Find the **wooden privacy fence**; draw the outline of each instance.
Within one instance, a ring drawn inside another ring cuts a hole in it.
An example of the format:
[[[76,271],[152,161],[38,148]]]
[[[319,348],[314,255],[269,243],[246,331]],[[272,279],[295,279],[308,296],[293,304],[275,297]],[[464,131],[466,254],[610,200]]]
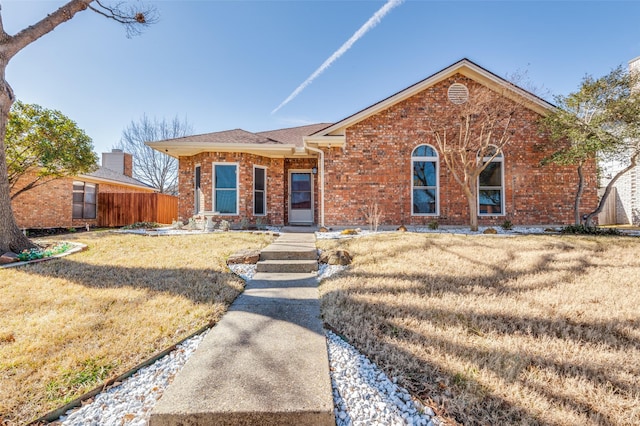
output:
[[[129,225],[138,222],[155,222],[163,224],[169,224],[178,218],[178,198],[170,195],[157,193],[98,193],[98,226],[105,227],[116,227]]]

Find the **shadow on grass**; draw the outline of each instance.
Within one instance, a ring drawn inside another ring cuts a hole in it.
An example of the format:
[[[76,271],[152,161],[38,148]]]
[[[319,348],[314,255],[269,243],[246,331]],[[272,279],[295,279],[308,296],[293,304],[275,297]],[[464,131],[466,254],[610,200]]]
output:
[[[241,279],[230,272],[219,272],[212,269],[175,268],[139,267],[129,267],[113,265],[98,265],[78,262],[68,257],[37,264],[25,265],[21,270],[29,274],[45,277],[63,279],[76,284],[95,289],[122,288],[142,289],[154,292],[161,292],[183,297],[197,303],[230,303],[227,291],[232,290],[237,294]]]
[[[504,392],[518,388],[548,401],[551,406],[571,412],[595,424],[621,424],[605,400],[589,400],[615,394],[631,407],[640,393],[640,381],[631,379],[640,377],[640,368],[635,362],[622,366],[614,359],[611,365],[601,359],[640,349],[640,319],[581,320],[560,315],[541,317],[504,306],[501,312],[482,312],[475,297],[486,294],[515,304],[525,301],[527,294],[554,290],[565,283],[545,281],[544,274],[550,272],[559,273],[570,282],[583,276],[595,266],[590,257],[603,250],[601,244],[594,245],[585,257],[566,259],[562,254],[575,248],[565,241],[553,246],[556,252],[539,252],[533,265],[519,271],[508,266],[522,251],[506,251],[498,264],[482,257],[482,250],[496,248],[467,240],[458,245],[428,239],[419,250],[435,250],[458,258],[461,265],[475,265],[491,272],[458,276],[433,272],[426,268],[424,273],[401,273],[371,272],[372,267],[356,267],[323,283],[334,291],[320,291],[324,318],[389,374],[400,377],[405,386],[426,400],[432,400],[446,415],[463,424],[569,424],[569,420],[557,420],[563,411],[558,411],[555,416],[548,416],[530,400],[506,397]],[[532,339],[539,342],[559,341],[576,351],[586,347],[606,356],[598,360],[584,359],[579,363],[565,362],[559,354],[540,352],[540,346],[533,350],[526,343]],[[407,250],[416,251],[416,245],[400,243],[385,257],[385,262],[393,262]],[[455,308],[438,307],[437,298],[471,296]],[[495,344],[502,338],[521,339],[522,345],[508,346]],[[578,396],[571,396],[570,383],[579,383],[587,390]],[[492,376],[512,387],[499,389],[488,386]],[[414,302],[403,306],[393,301],[402,296]],[[544,374],[562,382],[563,386],[544,381]],[[542,277],[526,285],[517,282],[536,276]],[[409,324],[429,324],[421,332]],[[589,388],[601,389],[599,395],[589,395]],[[417,300],[431,300],[422,310]],[[449,330],[443,333],[429,333],[430,329]],[[359,256],[374,256],[371,249]],[[423,349],[414,354],[411,347]],[[633,413],[627,412],[630,423]],[[394,287],[393,281],[403,283]],[[444,362],[448,358],[456,362]]]

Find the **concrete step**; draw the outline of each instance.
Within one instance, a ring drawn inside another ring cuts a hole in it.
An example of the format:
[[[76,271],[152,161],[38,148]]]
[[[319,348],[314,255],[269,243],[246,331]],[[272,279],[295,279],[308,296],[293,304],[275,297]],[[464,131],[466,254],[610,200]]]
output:
[[[273,244],[272,245],[262,250],[260,256],[260,260],[313,260],[317,261],[318,257],[317,249],[315,247],[305,248],[299,248],[295,250],[292,250],[286,246],[282,246]]]
[[[318,270],[318,265],[317,260],[260,260],[256,266],[256,272],[261,273],[310,273]]]

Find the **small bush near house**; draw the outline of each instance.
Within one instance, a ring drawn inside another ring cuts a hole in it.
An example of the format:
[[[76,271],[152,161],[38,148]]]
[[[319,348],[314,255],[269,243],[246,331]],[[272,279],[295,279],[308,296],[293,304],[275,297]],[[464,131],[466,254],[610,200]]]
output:
[[[510,230],[513,229],[513,225],[511,221],[510,220],[506,220],[501,224],[502,229],[506,230]]]
[[[565,234],[584,235],[607,235],[614,236],[621,235],[620,231],[615,228],[601,228],[593,226],[588,226],[581,224],[577,225],[570,225],[566,226],[561,229],[561,233]]]
[[[439,223],[435,220],[429,222],[428,227],[430,230],[437,230],[439,227]]]
[[[137,222],[123,227],[121,228],[124,229],[154,229],[163,226],[155,222]]]

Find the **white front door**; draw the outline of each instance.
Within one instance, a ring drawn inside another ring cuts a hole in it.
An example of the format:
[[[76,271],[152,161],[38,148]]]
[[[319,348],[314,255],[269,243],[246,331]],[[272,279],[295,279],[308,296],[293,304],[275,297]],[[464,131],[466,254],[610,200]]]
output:
[[[313,176],[310,171],[302,170],[291,170],[289,173],[289,223],[294,224],[313,224],[314,220],[313,209]]]

